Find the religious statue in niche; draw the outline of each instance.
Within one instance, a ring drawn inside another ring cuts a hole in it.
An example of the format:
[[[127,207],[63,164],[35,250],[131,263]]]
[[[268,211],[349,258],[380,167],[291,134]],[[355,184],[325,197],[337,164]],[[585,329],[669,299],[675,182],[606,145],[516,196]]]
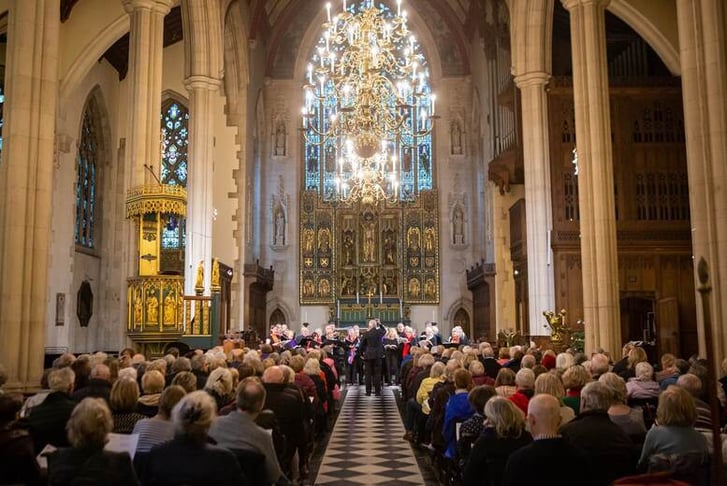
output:
[[[435,244],[435,232],[433,227],[427,227],[424,231],[424,248],[425,252],[433,252]]]
[[[312,297],[315,293],[313,281],[311,279],[307,279],[304,281],[303,288],[303,296],[308,297]]]
[[[280,204],[278,204],[274,211],[273,220],[274,218],[274,245],[279,246],[285,246],[286,220],[284,210]]]
[[[452,223],[453,245],[465,245],[464,236],[464,212],[462,206],[459,204],[455,206],[452,215]]]
[[[329,145],[326,149],[325,156],[325,168],[326,172],[335,172],[336,164],[336,150],[333,145]]]
[[[134,324],[141,324],[143,317],[143,306],[140,289],[136,288],[134,295]]]
[[[165,326],[171,326],[175,324],[175,312],[176,302],[173,292],[168,292],[164,300],[164,310],[163,315],[164,317],[163,322]]]
[[[418,227],[413,227],[408,229],[407,236],[407,241],[408,249],[414,252],[419,251],[420,247],[420,231]]]
[[[394,238],[391,230],[385,231],[384,240],[384,263],[387,265],[392,265],[396,264],[396,242]]]
[[[306,228],[303,233],[303,237],[304,243],[303,242],[304,252],[309,253],[313,253],[315,235],[314,237],[314,230],[310,228]]]
[[[412,168],[412,151],[410,147],[406,147],[403,151],[402,164],[402,172],[410,172]]]
[[[274,144],[274,156],[286,156],[287,152],[287,132],[286,125],[284,120],[280,119],[277,123],[275,127]]]
[[[430,299],[430,300],[435,299],[436,295],[436,283],[434,279],[432,278],[428,278],[425,282],[424,290],[425,296],[425,298]]]
[[[349,274],[343,274],[341,282],[341,295],[354,295],[356,292],[356,277]]]
[[[363,225],[363,261],[366,262],[371,263],[375,262],[375,228],[373,222],[370,222]]]
[[[315,146],[310,146],[308,150],[307,157],[307,171],[312,173],[317,172],[318,168],[318,160],[316,155]]]
[[[330,249],[330,230],[327,228],[320,228],[318,234],[318,249],[320,253],[328,253]]]
[[[93,314],[93,293],[90,284],[86,279],[81,284],[81,285],[77,294],[77,314],[81,327],[87,327]]]
[[[204,262],[200,261],[197,268],[195,283],[195,290],[199,291],[204,289]]]
[[[418,278],[414,277],[409,280],[408,286],[409,296],[412,298],[420,298],[421,286],[420,282]]]
[[[147,303],[147,310],[146,308],[147,316],[147,323],[158,323],[158,314],[159,302],[156,296],[156,292],[153,291],[148,294]]]
[[[319,281],[318,290],[319,296],[324,297],[329,295],[330,293],[330,284],[329,280],[324,278]]]
[[[462,128],[461,121],[457,118],[452,120],[450,128],[451,144],[451,155],[463,155],[463,143]]]
[[[343,265],[353,265],[355,248],[352,233],[349,231],[347,231],[344,237],[343,242]]]

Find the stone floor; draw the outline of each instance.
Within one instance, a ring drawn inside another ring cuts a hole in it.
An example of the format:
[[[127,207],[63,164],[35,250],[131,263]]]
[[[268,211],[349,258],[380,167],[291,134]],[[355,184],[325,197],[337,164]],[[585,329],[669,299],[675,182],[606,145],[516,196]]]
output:
[[[366,485],[386,486],[391,485],[428,485],[433,483],[423,477],[417,460],[410,444],[402,438],[404,431],[395,396],[396,388],[385,387],[381,397],[365,395],[363,386],[349,386],[346,391],[345,399],[329,441],[314,484],[331,486]]]

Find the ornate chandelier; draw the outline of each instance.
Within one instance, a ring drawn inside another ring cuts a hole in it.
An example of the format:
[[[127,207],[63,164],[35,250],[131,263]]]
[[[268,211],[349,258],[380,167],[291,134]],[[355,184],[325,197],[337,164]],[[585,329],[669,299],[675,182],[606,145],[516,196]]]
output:
[[[407,27],[407,14],[401,10],[401,0],[397,1],[396,15],[384,6],[376,7],[372,0],[367,0],[356,6],[347,7],[347,1],[343,0],[343,12],[331,16],[331,3],[326,4],[327,20],[323,25],[323,34],[307,72],[307,82],[304,87],[305,104],[302,110],[304,136],[307,144],[319,147],[318,153],[325,159],[334,178],[330,193],[324,193],[325,199],[370,204],[385,201],[394,202],[415,197],[411,190],[400,191],[401,160],[405,153],[413,153],[422,138],[430,135],[433,127],[436,97],[431,92],[428,81],[429,73],[418,43]]]

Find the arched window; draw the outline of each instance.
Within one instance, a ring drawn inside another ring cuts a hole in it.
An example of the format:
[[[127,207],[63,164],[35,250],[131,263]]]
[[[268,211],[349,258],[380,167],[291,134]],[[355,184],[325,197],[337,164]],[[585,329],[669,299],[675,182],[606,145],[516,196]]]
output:
[[[98,120],[98,111],[95,99],[91,98],[87,104],[84,114],[77,156],[76,212],[75,225],[75,243],[83,248],[95,249],[96,238],[95,224],[98,219],[97,190],[98,168],[100,146],[100,132]]]
[[[186,188],[187,182],[188,160],[188,131],[189,111],[184,105],[174,98],[170,98],[163,103],[161,114],[161,134],[163,146],[161,169],[161,180],[162,184],[178,185]],[[166,224],[163,231],[161,244],[163,249],[182,249],[185,245],[185,221],[171,215],[166,220]]]

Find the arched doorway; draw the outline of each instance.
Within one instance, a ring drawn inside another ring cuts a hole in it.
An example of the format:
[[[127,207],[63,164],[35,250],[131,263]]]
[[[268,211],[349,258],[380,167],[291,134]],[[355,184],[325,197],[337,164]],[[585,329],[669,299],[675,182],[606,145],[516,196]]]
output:
[[[281,309],[277,308],[272,312],[269,321],[269,329],[278,324],[288,324],[285,316]]]
[[[453,319],[453,327],[460,326],[466,334],[468,338],[473,339],[473,331],[471,328],[471,322],[470,317],[467,311],[461,306],[456,312]]]

